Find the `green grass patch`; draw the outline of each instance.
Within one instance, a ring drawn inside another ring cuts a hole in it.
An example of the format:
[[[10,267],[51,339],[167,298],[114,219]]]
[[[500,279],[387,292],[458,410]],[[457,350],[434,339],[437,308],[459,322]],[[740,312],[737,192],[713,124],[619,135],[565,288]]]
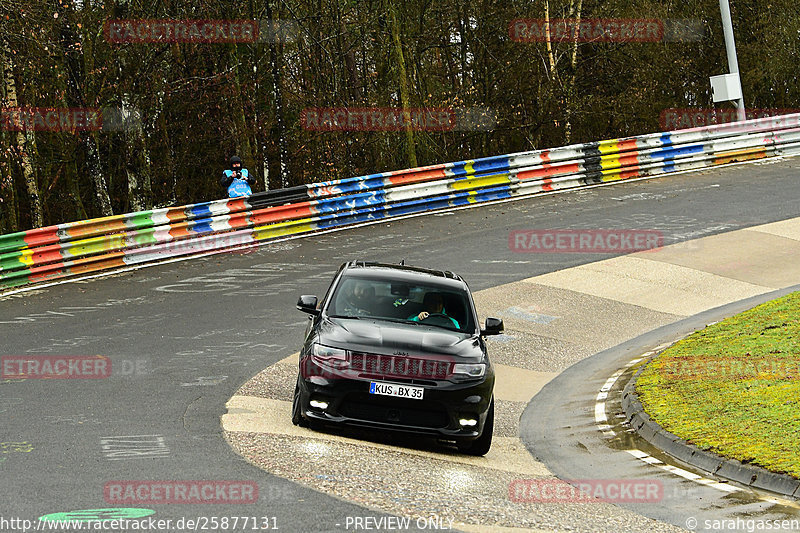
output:
[[[778,473],[787,473],[800,478],[800,291],[771,301],[701,330],[671,346],[650,362],[638,379],[636,390],[647,413],[665,429],[702,449],[744,462],[757,465]]]

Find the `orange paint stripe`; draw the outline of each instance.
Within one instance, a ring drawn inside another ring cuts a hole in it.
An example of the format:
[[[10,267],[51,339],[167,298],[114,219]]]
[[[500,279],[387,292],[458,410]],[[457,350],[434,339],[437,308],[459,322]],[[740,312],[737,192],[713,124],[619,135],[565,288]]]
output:
[[[517,173],[517,177],[521,180],[542,179],[550,176],[576,173],[581,170],[579,163],[571,163],[573,164],[557,165],[547,165],[540,168],[530,170]]]
[[[389,183],[393,185],[410,184],[444,178],[446,177],[445,170],[443,169],[436,169],[422,172],[416,172],[412,174],[405,174],[397,176],[393,176],[389,177]]]

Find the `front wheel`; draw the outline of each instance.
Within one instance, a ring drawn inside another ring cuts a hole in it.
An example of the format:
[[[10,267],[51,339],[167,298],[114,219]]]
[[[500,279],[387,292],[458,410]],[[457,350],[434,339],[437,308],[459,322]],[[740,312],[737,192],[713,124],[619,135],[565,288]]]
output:
[[[294,392],[292,406],[292,421],[293,425],[301,427],[309,427],[309,422],[302,415],[302,409],[300,395],[300,378],[298,375],[298,380]]]
[[[492,397],[482,433],[477,439],[457,444],[459,451],[467,455],[482,456],[488,453],[491,446],[493,433],[494,409],[494,402]]]

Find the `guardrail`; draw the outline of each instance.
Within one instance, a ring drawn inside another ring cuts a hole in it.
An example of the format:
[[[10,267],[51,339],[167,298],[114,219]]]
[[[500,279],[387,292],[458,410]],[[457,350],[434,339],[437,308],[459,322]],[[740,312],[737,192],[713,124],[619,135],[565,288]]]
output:
[[[200,203],[179,207],[159,209],[69,223],[0,236],[0,290],[70,276],[152,262],[178,256],[201,253],[293,235],[391,217],[601,183],[702,168],[727,163],[783,155],[800,155],[800,113],[735,123],[538,150],[349,178],[254,194],[250,197]]]

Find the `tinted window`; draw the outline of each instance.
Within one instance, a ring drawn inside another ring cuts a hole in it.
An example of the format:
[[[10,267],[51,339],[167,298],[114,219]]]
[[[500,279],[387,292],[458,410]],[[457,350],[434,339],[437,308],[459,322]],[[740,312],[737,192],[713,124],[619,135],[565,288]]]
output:
[[[417,284],[402,281],[380,280],[346,276],[338,285],[326,310],[328,315],[393,320],[414,321],[426,325],[467,332],[473,332],[475,327],[466,292],[433,285]],[[431,316],[422,320],[418,319],[422,311],[427,311]]]

